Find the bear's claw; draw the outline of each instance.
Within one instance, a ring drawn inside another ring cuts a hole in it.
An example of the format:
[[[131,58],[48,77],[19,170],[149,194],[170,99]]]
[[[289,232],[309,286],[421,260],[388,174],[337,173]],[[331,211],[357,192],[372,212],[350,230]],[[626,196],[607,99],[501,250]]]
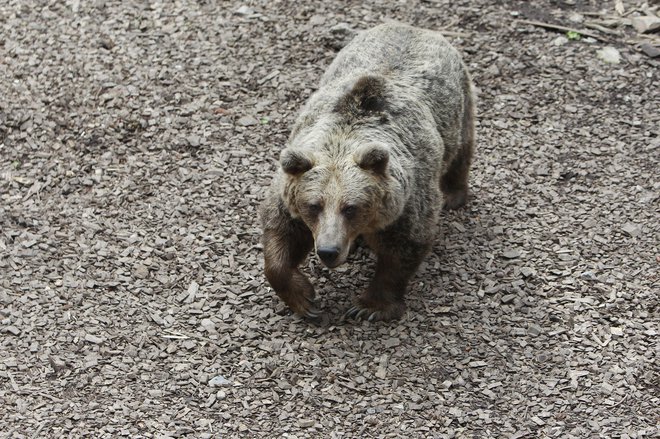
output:
[[[342,320],[351,319],[358,320],[363,319],[369,321],[374,321],[379,320],[379,311],[373,311],[367,308],[363,308],[359,306],[353,306],[343,315]]]
[[[315,306],[316,302],[313,297],[305,296],[304,301],[305,306],[301,313],[302,316],[307,318],[314,319],[318,319],[322,312]]]
[[[354,318],[361,309],[360,307],[356,306],[352,306],[351,308],[346,311],[342,317],[342,320],[351,319],[349,318]]]
[[[395,302],[382,304],[371,307],[360,304],[353,305],[342,317],[341,320],[344,321],[348,319],[359,320],[365,320],[372,322],[383,320],[386,321],[400,318],[403,314],[405,310],[405,304],[402,302]]]

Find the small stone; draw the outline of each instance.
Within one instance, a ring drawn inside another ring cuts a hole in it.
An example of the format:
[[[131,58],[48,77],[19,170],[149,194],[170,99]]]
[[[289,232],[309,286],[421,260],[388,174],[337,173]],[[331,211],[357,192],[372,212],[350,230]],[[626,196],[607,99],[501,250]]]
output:
[[[21,331],[15,326],[11,325],[4,328],[4,331],[8,333],[12,334],[16,336],[20,334]]]
[[[506,121],[499,119],[492,121],[492,125],[500,129],[506,129],[508,128],[508,124]]]
[[[463,224],[453,221],[455,222],[451,222],[451,225],[460,232],[465,232],[466,230],[465,226]]]
[[[225,387],[230,386],[232,385],[231,381],[230,381],[223,376],[219,375],[209,380],[208,385],[212,387]]]
[[[568,17],[569,21],[573,22],[574,23],[581,23],[584,21],[584,17],[583,15],[576,12],[574,12]]]
[[[546,425],[545,424],[545,423],[540,417],[536,416],[532,416],[531,419],[534,423],[540,426]]]
[[[513,259],[517,258],[521,255],[521,251],[518,249],[507,249],[509,250],[505,250],[502,254],[503,257],[507,259]]]
[[[631,17],[631,23],[637,32],[642,33],[651,33],[659,29],[660,29],[660,18],[653,16],[643,16],[639,17]]]
[[[556,46],[562,46],[568,43],[569,41],[567,37],[563,36],[557,36],[552,42],[553,45]]]
[[[550,175],[550,171],[547,165],[545,164],[541,164],[536,170],[536,174],[540,176],[545,176]]]
[[[660,49],[648,43],[643,43],[640,45],[640,49],[649,57],[653,58],[660,57]]]
[[[302,428],[307,428],[312,427],[315,423],[315,421],[313,420],[307,419],[303,419],[298,421],[298,425]]]
[[[355,36],[358,33],[346,23],[340,23],[330,28],[330,34],[329,43],[332,48],[339,50],[347,45]]]
[[[13,300],[5,291],[1,290],[0,291],[0,303],[4,304],[8,304],[12,302]]]
[[[226,399],[226,392],[223,390],[218,390],[218,392],[216,394],[216,399],[221,401],[222,400]]]
[[[623,2],[623,0],[615,0],[615,7],[614,5],[615,10],[618,14],[622,16],[625,12],[625,8]]]
[[[596,280],[596,276],[590,271],[586,271],[582,273],[581,272],[580,277],[583,279],[591,281],[595,281]]]
[[[507,304],[511,302],[515,299],[516,295],[517,294],[508,294],[503,296],[502,295],[501,301],[502,303]]]
[[[195,135],[189,135],[187,138],[187,140],[190,146],[193,147],[198,147],[200,144],[201,139],[199,136]]]
[[[400,340],[397,338],[388,338],[390,339],[386,339],[383,343],[386,348],[390,348],[395,347],[400,345]]]
[[[249,116],[244,116],[240,118],[237,120],[237,124],[244,127],[258,125],[258,122],[259,123],[257,119],[253,117],[248,115]]]
[[[85,340],[86,341],[95,344],[101,344],[104,340],[103,338],[95,336],[96,335],[90,334],[86,334],[84,338]]]
[[[535,274],[535,270],[529,267],[522,267],[520,271],[523,276],[525,277],[529,277]]]
[[[590,375],[588,371],[580,370],[569,370],[569,377],[571,380],[571,384],[574,388],[578,386],[579,380],[579,378]]]
[[[604,48],[597,51],[598,58],[607,63],[612,64],[619,64],[621,59],[619,51],[615,48],[610,46]]]
[[[348,37],[352,38],[357,33],[351,26],[346,23],[339,23],[330,28],[330,32],[335,36]]]
[[[576,113],[578,110],[577,106],[569,105],[568,104],[564,106],[564,110],[567,112],[572,113]]]
[[[235,14],[238,15],[244,16],[253,15],[255,11],[246,5],[241,5],[235,12]]]
[[[145,265],[141,264],[136,264],[134,268],[134,275],[136,278],[143,279],[147,277],[148,275],[148,269]]]
[[[153,312],[155,313],[150,314],[151,317],[154,322],[161,326],[165,325],[165,322],[161,316],[157,312]]]
[[[491,76],[498,76],[502,73],[501,72],[499,68],[496,64],[491,64],[486,70],[487,73]]]
[[[484,361],[480,361],[473,361],[469,363],[468,364],[469,367],[477,368],[479,367],[483,367],[487,366],[487,363]]]
[[[537,336],[541,334],[542,333],[542,329],[540,326],[533,324],[529,326],[527,331],[529,335],[533,336]]]
[[[611,394],[614,389],[614,387],[610,384],[606,382],[603,382],[601,385],[601,389],[604,394]]]
[[[641,228],[639,225],[632,223],[627,223],[622,226],[622,230],[629,235],[633,237],[634,237],[638,236],[641,232]]]
[[[49,356],[49,362],[54,371],[57,373],[67,368],[67,366],[66,362],[59,358],[54,356]]]
[[[623,329],[619,327],[610,327],[610,331],[611,335],[619,337],[624,335]]]
[[[214,333],[216,332],[216,328],[215,324],[211,319],[205,318],[206,319],[202,319],[200,324],[202,328],[206,331],[210,333]]]
[[[309,20],[310,25],[315,26],[319,26],[324,24],[325,22],[325,17],[322,15],[313,15]]]
[[[193,303],[195,300],[197,293],[199,290],[199,285],[196,281],[192,281],[189,286],[187,291],[187,295],[185,298],[185,302],[188,303]]]
[[[105,35],[104,35],[100,37],[99,41],[99,45],[103,48],[107,50],[111,50],[115,47],[115,43],[109,36]]]

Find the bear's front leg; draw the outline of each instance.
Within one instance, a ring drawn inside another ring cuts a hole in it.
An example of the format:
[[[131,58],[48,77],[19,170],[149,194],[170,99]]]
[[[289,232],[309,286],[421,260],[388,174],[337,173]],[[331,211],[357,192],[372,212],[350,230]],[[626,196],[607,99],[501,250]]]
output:
[[[382,237],[375,239],[366,239],[372,242],[371,246],[377,253],[377,263],[374,277],[366,291],[357,299],[355,305],[345,314],[345,318],[353,318],[357,319],[364,318],[370,321],[399,319],[405,311],[406,307],[404,299],[408,284],[423,259],[430,249],[430,245],[403,240],[384,241]]]
[[[263,235],[265,274],[268,281],[279,297],[287,304],[290,309],[300,316],[312,318],[317,318],[319,313],[314,307],[312,302],[315,295],[314,289],[310,282],[298,269],[299,264],[303,262],[313,245],[313,238],[310,231],[300,222],[293,220],[284,223],[280,223],[278,228],[266,228]]]

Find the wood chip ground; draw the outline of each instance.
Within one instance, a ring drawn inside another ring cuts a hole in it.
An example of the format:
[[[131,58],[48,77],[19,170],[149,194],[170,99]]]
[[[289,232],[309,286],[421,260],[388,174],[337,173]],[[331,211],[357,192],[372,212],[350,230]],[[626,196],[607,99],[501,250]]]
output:
[[[168,1],[70,0],[58,2],[6,0],[0,3],[0,438],[115,437],[452,438],[472,437],[547,438],[650,438],[659,435],[660,405],[658,356],[659,308],[660,166],[658,60],[642,52],[635,29],[625,24],[601,35],[609,43],[562,34],[520,21],[542,21],[582,29],[576,10],[588,20],[621,8],[621,20],[655,13],[644,2],[447,0],[342,2],[336,1]],[[388,18],[446,31],[472,71],[479,97],[477,154],[472,175],[472,197],[466,209],[445,215],[434,249],[411,284],[406,317],[395,323],[340,322],[340,317],[373,273],[373,258],[361,248],[343,268],[329,273],[312,258],[304,267],[318,289],[323,318],[317,326],[290,315],[264,281],[257,210],[294,117],[341,45],[357,30],[373,26]],[[611,45],[620,53],[620,64],[604,63],[596,52]]]

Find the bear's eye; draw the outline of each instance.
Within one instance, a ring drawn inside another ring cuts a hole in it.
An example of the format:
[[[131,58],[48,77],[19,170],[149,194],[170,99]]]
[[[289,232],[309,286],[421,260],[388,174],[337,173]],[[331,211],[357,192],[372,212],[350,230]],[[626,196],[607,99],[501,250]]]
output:
[[[323,209],[322,205],[319,203],[308,203],[306,207],[310,215],[315,216],[319,214],[320,214]]]
[[[353,219],[356,215],[358,211],[358,207],[353,205],[349,205],[342,208],[342,214],[348,219]]]

